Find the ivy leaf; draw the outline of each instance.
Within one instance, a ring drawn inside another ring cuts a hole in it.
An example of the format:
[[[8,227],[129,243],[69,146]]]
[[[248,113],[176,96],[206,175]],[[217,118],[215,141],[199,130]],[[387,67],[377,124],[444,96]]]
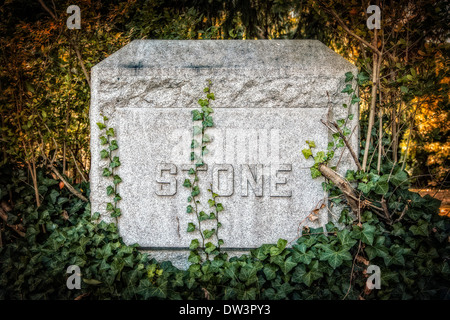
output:
[[[275,256],[272,256],[270,260],[271,263],[274,263],[280,267],[281,271],[285,274],[289,273],[297,264],[293,259],[292,256],[290,256],[286,259],[283,257],[279,255]]]
[[[335,269],[341,265],[344,260],[352,260],[352,257],[349,252],[346,248],[338,250],[333,249],[328,246],[323,246],[324,251],[321,252],[319,256],[321,261],[328,261],[328,262],[333,269]]]
[[[202,132],[202,128],[198,126],[194,126],[193,128],[193,132],[194,136],[197,135],[201,134]]]
[[[205,248],[205,252],[209,254],[213,252],[216,248],[217,247],[210,242],[208,242],[207,244],[206,242]]]
[[[212,229],[210,230],[207,229],[203,231],[204,237],[207,239],[211,238],[215,233],[215,229]],[[204,215],[207,217],[209,217],[206,214]]]
[[[223,205],[221,203],[217,203],[216,208],[217,212],[220,212],[224,210]]]
[[[316,166],[314,166],[310,168],[311,176],[314,179],[321,176],[322,175],[320,171],[318,170]]]
[[[192,186],[190,181],[189,179],[185,179],[183,185],[183,186],[187,188],[191,188],[191,186]]]
[[[314,156],[315,164],[319,164],[324,162],[326,159],[325,152],[321,151],[319,153],[318,151],[315,157]]]
[[[309,270],[307,273],[305,266],[306,265],[300,264],[298,265],[295,270],[292,277],[292,281],[298,283],[304,283],[309,287],[310,287],[312,283],[316,280],[321,278],[323,275],[323,273],[319,271],[319,263],[316,259],[308,265]]]
[[[196,228],[195,225],[191,222],[189,223],[188,224],[187,232],[191,232],[195,231]]]
[[[312,141],[306,140],[306,142],[310,148],[315,148],[316,146],[314,141]]]
[[[276,273],[278,269],[278,267],[272,264],[268,264],[264,266],[263,271],[264,274],[267,280],[272,280],[276,278]]]
[[[388,266],[392,264],[401,265],[405,266],[405,260],[403,256],[404,254],[409,252],[410,251],[406,249],[399,246],[399,245],[396,244],[391,246],[390,250],[389,250],[391,254],[384,257],[384,261],[386,265],[387,266]]]
[[[114,175],[113,180],[113,184],[116,185],[120,183],[121,181],[122,183],[122,180],[119,175]]]
[[[341,91],[341,93],[345,93],[350,94],[355,91],[352,88],[351,84],[347,84],[345,88]]]
[[[357,78],[358,85],[362,86],[363,84],[369,80],[369,75],[365,72],[360,72],[362,73],[358,73]]]
[[[303,149],[302,152],[305,158],[308,159],[311,155],[312,157],[312,153],[311,149]]]
[[[203,211],[202,210],[199,214],[199,221],[203,221],[209,219],[209,216]]]
[[[186,211],[188,213],[192,213],[193,211],[193,207],[190,205],[188,205]]]
[[[256,282],[251,280],[257,280],[256,275],[258,270],[257,269],[253,264],[245,264],[240,270],[239,275],[239,279],[242,281],[247,282],[249,281]]]
[[[103,149],[102,151],[101,149],[100,155],[102,159],[110,157],[109,156],[109,152],[107,150]]]
[[[370,260],[374,259],[376,257],[387,258],[387,257],[389,254],[388,249],[385,247],[381,245],[378,245],[374,246],[368,246],[363,250],[366,252],[369,259]]]
[[[424,236],[428,236],[429,233],[428,228],[428,224],[425,220],[421,219],[418,221],[418,225],[414,225],[409,228],[410,231],[415,235]]]
[[[111,136],[113,137],[115,135],[114,130],[113,128],[110,128],[106,130],[106,134],[107,136]]]
[[[113,168],[120,166],[121,162],[120,164],[119,157],[115,156],[114,158],[113,156],[113,159],[110,164],[110,167]]]
[[[196,252],[193,250],[189,252],[191,253],[190,254],[188,258],[188,261],[194,264],[196,264],[200,263],[201,259],[200,255]],[[195,282],[195,279],[193,278],[189,278],[192,279],[193,283]],[[188,287],[189,289],[189,284]]]
[[[360,100],[360,98],[358,97],[354,94],[353,93],[352,98],[350,104],[358,103]]]
[[[116,140],[112,140],[109,147],[110,150],[113,151],[117,149],[118,149],[118,145]]]
[[[200,99],[199,98],[198,103],[201,107],[206,106],[209,104],[209,103],[207,99]]]
[[[108,143],[108,141],[106,137],[104,136],[100,136],[100,141],[101,145],[104,145]]]
[[[213,127],[213,120],[211,116],[206,116],[204,121],[202,123],[203,126],[206,127]]]
[[[205,117],[206,117],[211,113],[213,113],[213,109],[210,107],[206,105],[207,106],[202,106],[201,108],[204,113]]]
[[[349,128],[345,127],[343,130],[343,135],[346,136],[350,135],[351,131]]]
[[[106,128],[106,125],[102,123],[98,122],[97,125],[100,130],[104,130],[102,129]]]
[[[209,207],[213,207],[215,205],[215,201],[213,199],[209,199],[208,201]]]
[[[115,201],[113,202],[117,202],[121,200],[122,200],[121,196],[118,194],[116,194],[113,200]]]
[[[277,300],[281,300],[286,299],[289,294],[293,291],[294,291],[295,287],[286,282],[282,283],[278,280],[280,279],[276,279],[276,280],[272,282],[273,286],[273,287],[276,291],[275,299]]]
[[[367,183],[362,183],[362,182],[358,184],[358,189],[364,193],[367,194],[373,189],[374,185],[375,184],[371,181]]]
[[[269,251],[271,256],[275,256],[281,254],[282,250],[283,251],[287,244],[287,240],[281,239],[280,238],[277,242],[277,246],[271,246]]]
[[[112,174],[112,173],[108,168],[104,168],[102,174],[102,176],[107,177],[111,176]]]
[[[207,143],[211,141],[211,137],[210,139],[209,135],[205,134],[203,136],[202,142],[203,140],[203,143]]]
[[[189,175],[194,175],[195,173],[195,169],[191,168],[190,168],[188,172]]]
[[[384,181],[378,181],[375,186],[375,190],[374,188],[375,193],[379,194],[380,195],[386,195],[386,194],[389,190],[389,186],[388,182]]]
[[[360,229],[359,236],[361,241],[366,244],[372,245],[373,243],[375,230],[376,230],[375,226],[372,225],[366,222],[366,223],[363,224],[362,229],[361,231]]]
[[[109,196],[114,193],[114,188],[113,186],[108,186],[106,189],[108,197]]]
[[[55,190],[53,189],[50,193],[49,197],[50,196],[51,203],[55,204],[57,199],[59,195],[59,193]]]
[[[345,119],[341,119],[337,120],[337,123],[340,128],[345,124]]]
[[[269,244],[263,244],[263,245],[256,249],[252,249],[251,252],[252,256],[261,261],[265,260],[268,256],[270,249],[273,246]]]
[[[121,209],[119,208],[115,208],[111,214],[111,217],[120,217],[121,215]]]
[[[200,194],[200,191],[198,186],[194,186],[193,191],[192,189],[191,196],[194,197],[195,197]]]
[[[345,247],[350,248],[354,246],[357,242],[356,240],[351,238],[351,232],[347,229],[343,229],[343,230],[338,232],[337,236],[342,246]]]
[[[195,121],[203,120],[203,113],[202,113],[197,110],[193,110],[191,111],[192,113],[192,120]]]
[[[315,256],[313,252],[310,250],[306,252],[302,252],[295,250],[294,250],[292,254],[293,261],[296,263],[302,263],[308,265],[312,260]],[[306,251],[306,246],[305,249]]]
[[[345,74],[345,82],[349,82],[353,80],[354,77],[352,72],[348,72],[346,73]]]
[[[199,246],[199,240],[197,239],[193,239],[191,242],[190,246],[189,247],[190,250],[194,250],[198,248]]]
[[[391,176],[391,180],[390,180],[395,186],[399,186],[399,185],[404,183],[408,180],[408,176],[406,172],[404,171],[399,170],[397,173]],[[405,184],[406,186],[409,184]]]
[[[191,143],[191,149],[197,148],[199,145],[199,144],[194,138]]]

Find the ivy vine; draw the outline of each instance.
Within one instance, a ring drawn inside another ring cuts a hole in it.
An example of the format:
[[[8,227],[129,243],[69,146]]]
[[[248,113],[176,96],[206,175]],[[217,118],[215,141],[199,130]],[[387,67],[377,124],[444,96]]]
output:
[[[118,226],[118,219],[121,215],[121,211],[117,203],[122,199],[118,191],[118,186],[122,181],[121,177],[116,172],[117,168],[121,165],[119,157],[116,154],[119,147],[116,139],[112,139],[115,137],[115,132],[113,128],[107,126],[108,118],[102,115],[103,122],[98,122],[97,125],[102,132],[99,138],[100,140],[100,144],[106,148],[100,151],[100,157],[103,159],[107,159],[109,163],[108,167],[103,169],[102,176],[108,178],[113,183],[106,187],[106,194],[112,198],[112,202],[108,202],[106,206],[106,210],[115,221]],[[95,218],[99,218],[99,213],[97,212],[93,214]]]
[[[207,147],[211,142],[211,137],[206,133],[207,129],[214,126],[212,115],[214,111],[211,106],[212,101],[215,100],[215,95],[211,90],[212,82],[207,79],[207,85],[203,90],[206,95],[205,99],[199,99],[198,102],[200,109],[195,109],[191,111],[193,124],[190,159],[194,166],[189,169],[188,173],[192,178],[185,179],[183,186],[189,189],[190,193],[187,200],[188,203],[186,213],[195,215],[196,222],[188,222],[187,232],[198,232],[201,238],[201,242],[197,239],[193,239],[189,247],[190,253],[188,260],[192,263],[200,263],[202,260],[199,250],[203,251],[206,255],[207,261],[210,255],[216,255],[220,253],[220,247],[225,242],[219,236],[219,229],[221,226],[219,219],[219,212],[224,210],[222,203],[217,203],[218,194],[212,192],[212,185],[208,192],[212,195],[207,204],[213,211],[208,214],[203,210],[200,210],[201,204],[200,197],[201,193],[198,174],[199,169],[205,166],[204,156],[209,153]],[[206,220],[216,220],[216,227],[209,229],[203,229],[201,223]],[[210,239],[215,235],[217,243],[213,243]]]

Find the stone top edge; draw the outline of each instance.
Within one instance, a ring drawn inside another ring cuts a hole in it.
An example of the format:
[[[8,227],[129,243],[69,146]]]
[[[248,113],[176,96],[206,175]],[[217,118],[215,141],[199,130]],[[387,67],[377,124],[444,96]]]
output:
[[[355,71],[356,67],[348,61],[317,40],[134,40],[93,67],[93,70],[117,68],[124,69],[164,69],[168,68],[189,69],[268,69],[289,67],[299,69],[305,72],[315,72],[319,69],[331,73],[340,73],[344,71]]]

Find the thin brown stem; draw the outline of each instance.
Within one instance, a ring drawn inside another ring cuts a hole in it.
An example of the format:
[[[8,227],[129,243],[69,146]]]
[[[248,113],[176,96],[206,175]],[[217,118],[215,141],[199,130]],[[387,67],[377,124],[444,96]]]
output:
[[[56,20],[57,18],[54,12],[53,12],[47,7],[43,1],[44,0],[38,0],[39,4],[40,3],[44,10],[46,10],[52,17],[52,18]]]
[[[366,138],[364,156],[363,155],[362,171],[366,171],[369,150],[371,139],[371,134],[374,122],[375,114],[376,101],[376,97],[378,82],[378,59],[382,60],[381,59],[381,53],[379,56],[375,51],[373,54],[373,66],[372,83],[372,87],[371,98],[372,98],[370,107],[369,120]],[[377,29],[374,29],[374,38],[373,42],[376,47],[377,41]]]
[[[325,177],[330,180],[343,192],[350,207],[353,213],[359,217],[359,209],[360,207],[358,198],[354,190],[348,181],[346,180],[333,170],[325,165],[323,164],[319,164],[318,169],[323,175]]]

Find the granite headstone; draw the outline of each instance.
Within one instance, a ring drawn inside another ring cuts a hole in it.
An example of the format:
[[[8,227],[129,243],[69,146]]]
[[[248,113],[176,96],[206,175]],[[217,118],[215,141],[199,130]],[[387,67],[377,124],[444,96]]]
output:
[[[179,266],[186,260],[191,239],[197,235],[186,232],[187,224],[195,219],[185,211],[190,190],[182,186],[190,166],[190,147],[193,127],[191,110],[198,108],[197,100],[204,97],[203,89],[208,79],[212,82],[211,90],[217,98],[212,102],[214,125],[208,132],[212,139],[205,160],[206,166],[199,174],[201,190],[206,191],[211,185],[225,209],[220,216],[221,225],[220,236],[224,241],[223,249],[236,253],[268,243],[275,243],[280,238],[292,241],[299,237],[302,225],[319,227],[337,218],[337,211],[323,208],[314,222],[307,219],[311,211],[327,201],[327,196],[322,187],[323,178],[311,179],[310,168],[314,160],[306,160],[300,151],[306,147],[306,140],[315,141],[317,151],[326,150],[332,134],[320,121],[345,118],[351,113],[355,117],[347,125],[354,129],[349,140],[354,149],[358,152],[358,104],[343,109],[343,103],[349,105],[349,96],[343,92],[345,73],[350,72],[356,75],[356,67],[317,40],[287,40],[217,41],[140,40],[132,42],[92,68],[91,125],[91,210],[101,212],[107,221],[105,213],[106,203],[110,201],[105,190],[109,183],[102,175],[103,168],[109,163],[100,157],[100,131],[95,124],[102,120],[101,113],[109,118],[109,125],[115,129],[121,166],[117,170],[123,181],[119,186],[121,215],[119,219],[119,232],[127,244],[137,243],[158,259],[169,259]],[[344,174],[347,169],[355,169],[348,151],[336,153],[336,158],[340,158],[338,172]],[[207,195],[204,191],[201,200],[204,209],[208,212]]]

